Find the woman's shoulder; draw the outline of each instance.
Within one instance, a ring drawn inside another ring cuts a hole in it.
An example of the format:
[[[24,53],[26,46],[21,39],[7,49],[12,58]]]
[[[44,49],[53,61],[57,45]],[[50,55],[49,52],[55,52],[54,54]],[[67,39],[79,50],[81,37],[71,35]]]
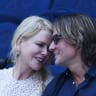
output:
[[[5,72],[9,69],[3,68],[5,69],[1,69],[0,72],[0,76],[2,76],[2,74],[7,73]]]
[[[7,74],[11,74],[9,73],[11,72],[13,68],[7,68],[9,69],[5,68],[1,70],[0,71],[0,78],[1,80],[4,76],[4,78],[9,75]]]
[[[12,67],[10,68],[8,68],[0,69],[0,73],[5,73],[10,71],[14,68]]]

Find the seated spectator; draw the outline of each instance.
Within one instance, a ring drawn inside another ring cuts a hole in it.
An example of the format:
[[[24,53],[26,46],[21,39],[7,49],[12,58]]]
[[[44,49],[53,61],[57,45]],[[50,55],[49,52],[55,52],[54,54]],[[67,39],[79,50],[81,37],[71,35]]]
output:
[[[12,49],[10,53],[14,66],[10,68],[6,69],[0,70],[0,96],[41,96],[42,93],[47,84],[51,81],[53,77],[52,76],[48,71],[46,67],[47,67],[50,62],[51,56],[51,54],[48,49],[50,42],[51,44],[52,36],[52,23],[47,20],[41,17],[35,16],[30,16],[22,21],[21,23],[17,28],[13,37],[12,42]]]
[[[53,35],[53,40],[49,48],[51,52],[52,51],[53,51],[55,56],[55,63],[57,66],[57,64],[63,67],[65,66],[67,67],[66,71],[55,78],[52,81],[45,90],[42,96],[96,96],[96,22],[93,18],[86,15],[80,14],[69,14],[71,15],[67,15],[56,18],[58,19],[54,22],[53,27],[54,30]]]

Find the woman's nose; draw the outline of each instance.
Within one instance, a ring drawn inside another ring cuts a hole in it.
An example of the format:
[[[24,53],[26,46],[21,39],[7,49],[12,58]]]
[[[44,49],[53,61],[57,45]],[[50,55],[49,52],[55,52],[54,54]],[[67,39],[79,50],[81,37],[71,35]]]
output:
[[[52,42],[49,47],[49,50],[52,51],[55,49],[55,45],[54,42]]]
[[[48,48],[44,48],[42,52],[42,53],[45,57],[48,53]]]

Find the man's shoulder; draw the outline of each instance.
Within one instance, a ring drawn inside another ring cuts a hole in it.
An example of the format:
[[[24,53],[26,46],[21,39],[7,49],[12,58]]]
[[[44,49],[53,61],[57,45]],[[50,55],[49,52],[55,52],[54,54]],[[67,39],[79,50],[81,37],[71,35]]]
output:
[[[62,79],[65,74],[65,70],[64,72],[54,77],[53,79],[48,85],[45,89],[42,96],[48,96],[54,92],[54,90],[58,89],[59,86],[61,86],[63,80]],[[62,81],[61,82],[61,80],[62,80]]]
[[[65,71],[61,73],[53,78],[53,80],[48,84],[48,88],[49,86],[50,88],[56,86],[57,86],[57,84],[61,81],[62,77],[63,79],[66,73],[66,71]]]

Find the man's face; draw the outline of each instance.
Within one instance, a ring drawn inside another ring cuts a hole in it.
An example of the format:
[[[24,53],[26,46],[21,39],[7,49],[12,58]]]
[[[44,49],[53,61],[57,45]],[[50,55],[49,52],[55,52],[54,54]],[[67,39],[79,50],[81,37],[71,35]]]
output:
[[[51,52],[52,50],[55,56],[55,64],[68,66],[69,63],[73,60],[74,60],[74,59],[77,55],[77,49],[73,47],[73,46],[69,44],[63,39],[61,35],[57,34],[59,33],[54,30],[53,35],[53,40],[49,47],[49,49]]]

